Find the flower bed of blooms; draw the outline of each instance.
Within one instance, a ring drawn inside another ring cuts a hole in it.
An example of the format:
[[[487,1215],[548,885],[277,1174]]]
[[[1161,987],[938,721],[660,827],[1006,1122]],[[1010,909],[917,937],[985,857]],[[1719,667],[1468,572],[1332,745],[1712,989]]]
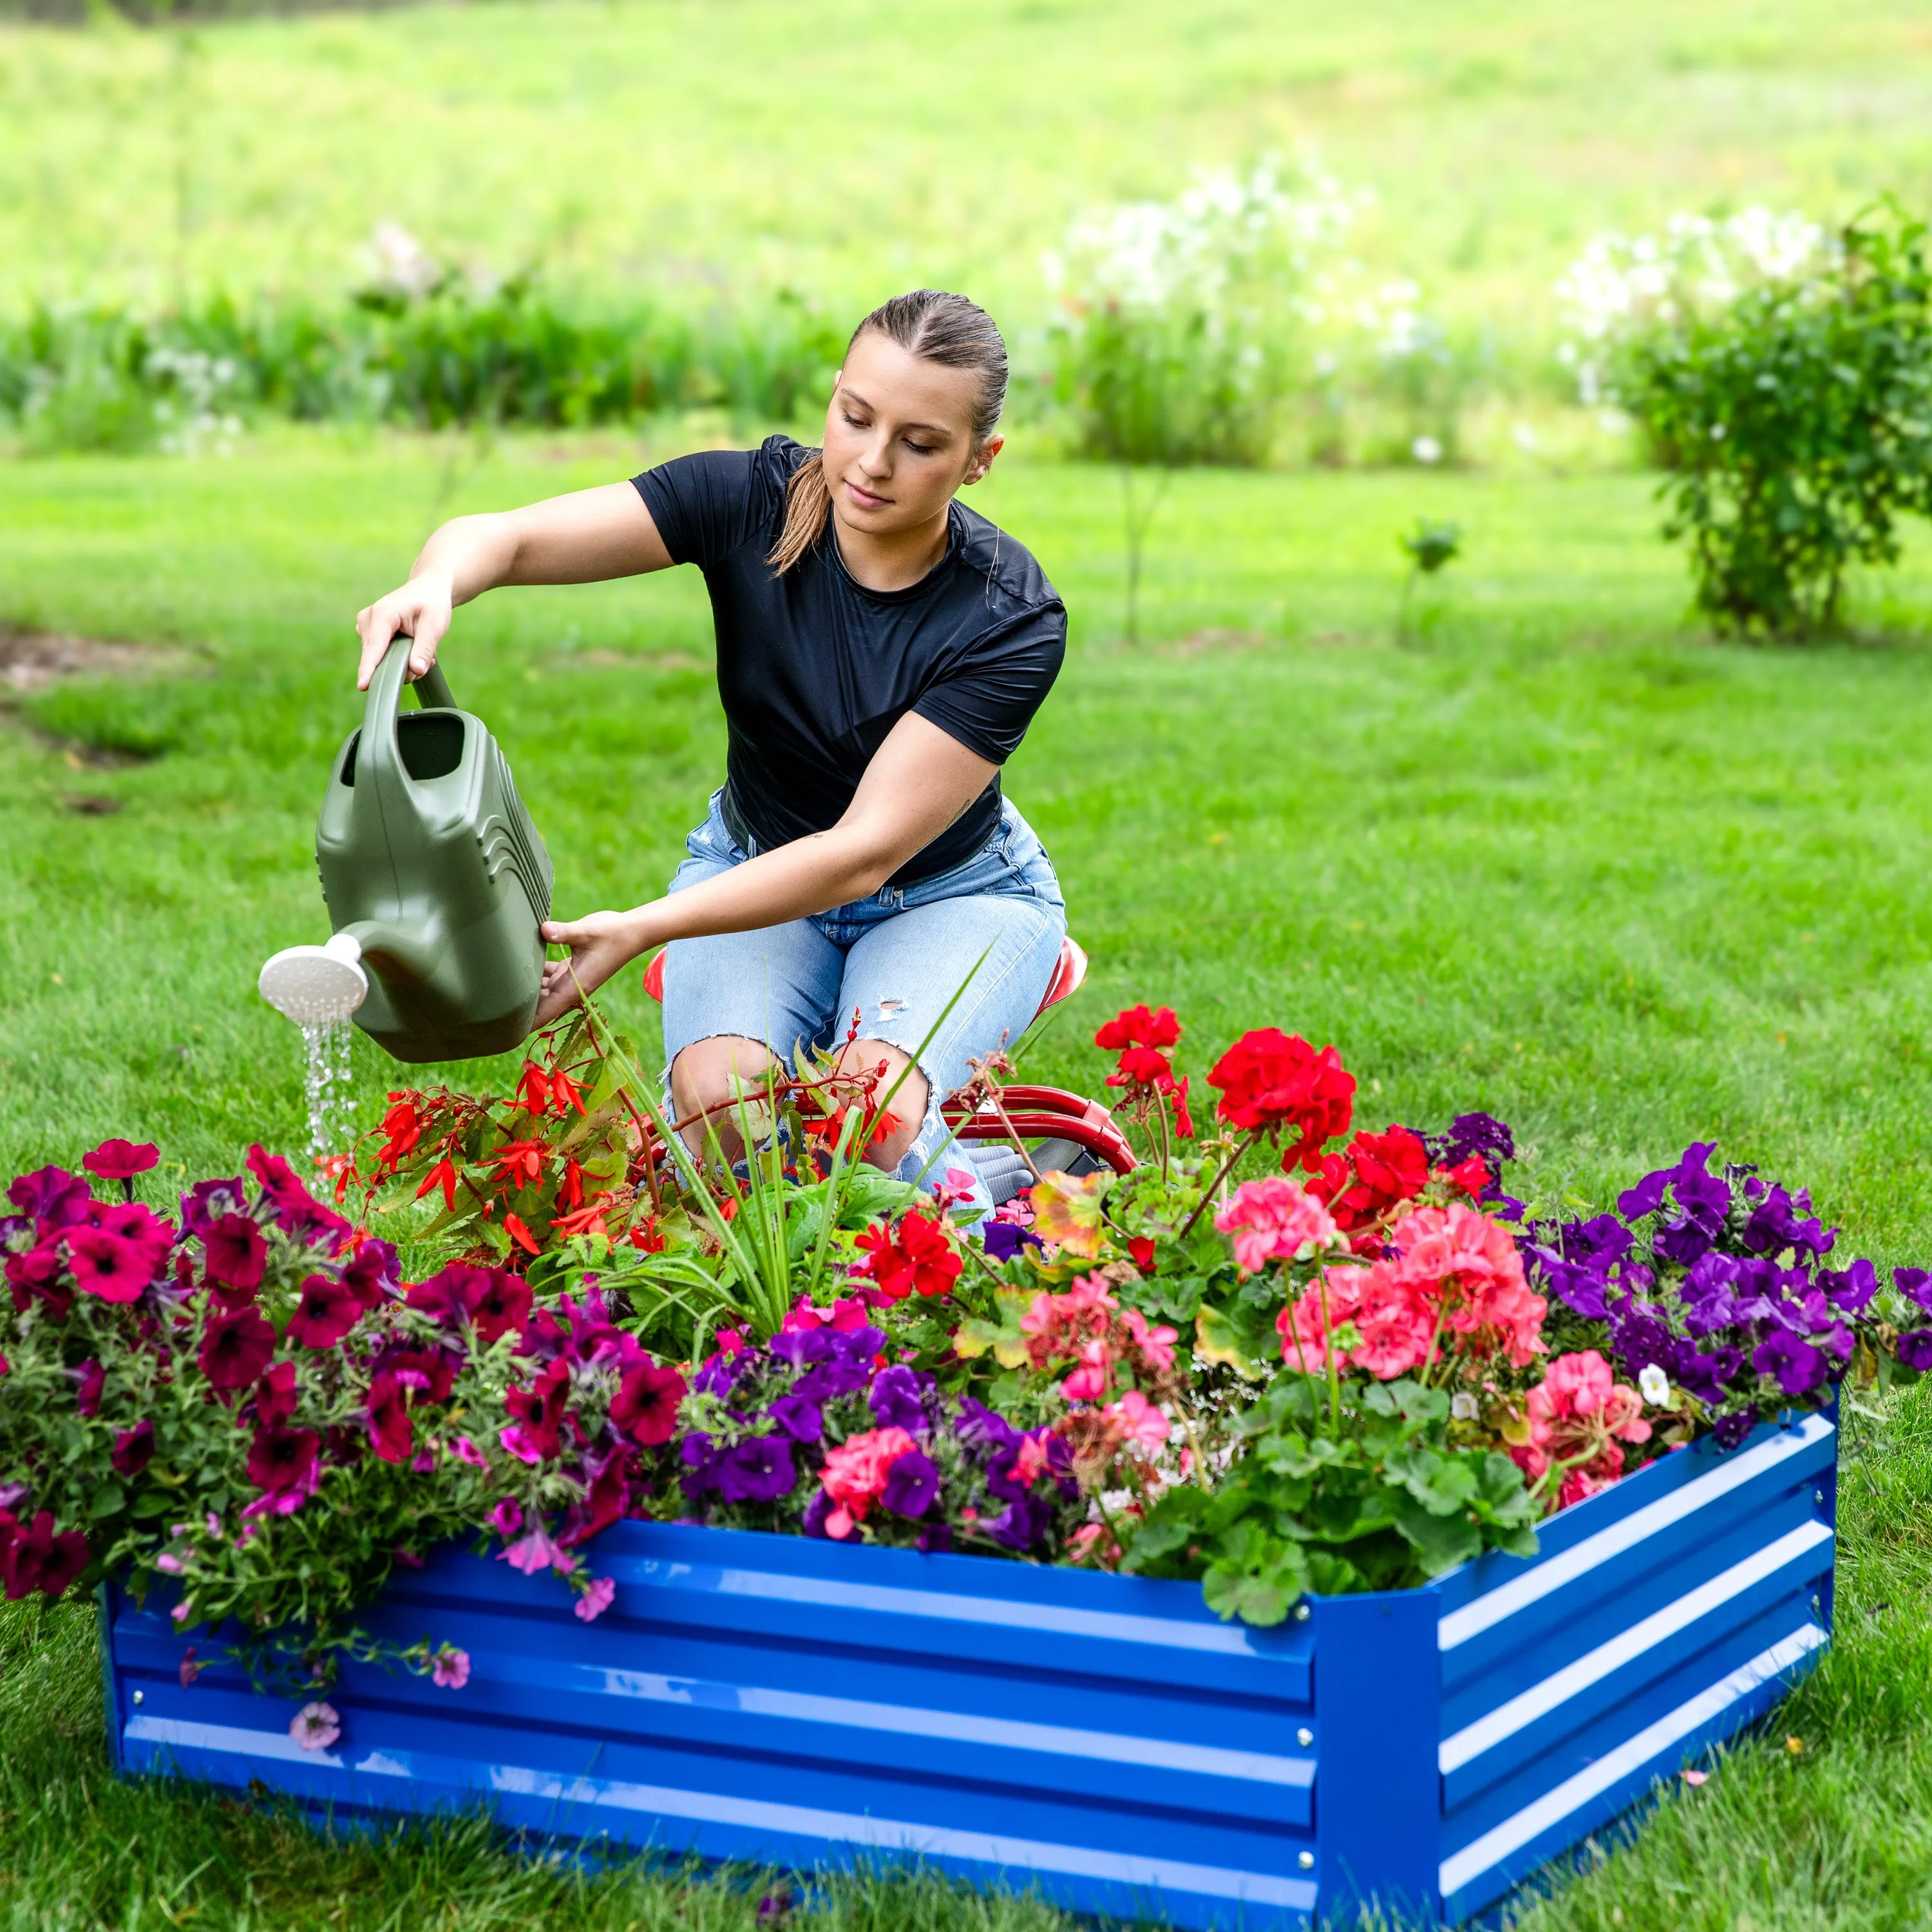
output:
[[[390,1574],[448,1538],[471,1538],[520,1571],[562,1575],[587,1622],[610,1604],[596,1539],[622,1517],[666,1519],[1197,1579],[1220,1614],[1271,1624],[1302,1594],[1408,1587],[1492,1547],[1530,1553],[1538,1520],[1707,1431],[1728,1448],[1767,1414],[1822,1406],[1840,1380],[1914,1374],[1932,1363],[1932,1275],[1842,1258],[1806,1198],[1694,1146],[1594,1218],[1542,1220],[1502,1191],[1513,1137],[1486,1114],[1460,1115],[1443,1133],[1354,1129],[1355,1084],[1335,1052],[1268,1028],[1244,1034],[1212,1066],[1213,1131],[1198,1136],[1171,1058],[1180,1028],[1171,1011],[1135,1007],[1101,1029],[1124,1120],[1140,1129],[1149,1156],[1127,1175],[1046,1174],[977,1232],[962,1231],[960,1176],[922,1190],[884,1178],[858,1158],[893,1096],[812,1064],[737,1105],[748,1159],[698,1162],[654,1111],[628,1048],[590,1014],[546,1046],[506,1100],[403,1092],[318,1200],[283,1160],[252,1148],[243,1174],[196,1183],[168,1217],[132,1198],[157,1150],[117,1142],[13,1181],[0,1234],[12,1312],[0,1341],[0,1577],[10,1598],[63,1592],[114,1571],[138,1594],[170,1579],[183,1634],[238,1656],[262,1679],[326,1690],[344,1654],[383,1658],[460,1690],[470,1660],[434,1634],[385,1652],[356,1621]],[[424,1246],[409,1205],[429,1196],[434,1267],[405,1282],[382,1225]],[[313,1701],[292,1728],[305,1744],[329,1742],[334,1714]],[[998,1106],[997,1059],[968,1097]],[[1264,1154],[1276,1171],[1234,1184]]]

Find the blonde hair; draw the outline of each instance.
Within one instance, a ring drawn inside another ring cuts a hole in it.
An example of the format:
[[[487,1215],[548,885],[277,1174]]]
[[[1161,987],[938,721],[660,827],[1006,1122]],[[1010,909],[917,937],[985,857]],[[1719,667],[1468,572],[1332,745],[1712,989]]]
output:
[[[976,451],[992,435],[1000,418],[1008,381],[1008,361],[1004,339],[990,315],[962,295],[920,289],[894,298],[868,314],[854,331],[847,351],[868,329],[876,329],[915,356],[946,366],[975,370],[981,378],[971,412],[971,437]],[[814,547],[825,529],[832,505],[820,450],[813,449],[795,470],[788,483],[784,523],[766,561],[782,577]]]

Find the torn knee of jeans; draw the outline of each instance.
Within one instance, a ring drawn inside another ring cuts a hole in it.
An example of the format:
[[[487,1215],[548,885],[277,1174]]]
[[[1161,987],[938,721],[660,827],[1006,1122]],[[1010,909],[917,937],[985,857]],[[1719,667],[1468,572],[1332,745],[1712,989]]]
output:
[[[876,1003],[880,1020],[884,1021],[901,1017],[910,1010],[910,1002],[901,998],[882,998]]]

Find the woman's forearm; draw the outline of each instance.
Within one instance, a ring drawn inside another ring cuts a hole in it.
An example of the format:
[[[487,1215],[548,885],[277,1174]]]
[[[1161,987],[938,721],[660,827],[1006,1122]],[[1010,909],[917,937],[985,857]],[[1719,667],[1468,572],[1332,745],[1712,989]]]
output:
[[[500,585],[514,581],[519,544],[512,516],[501,514],[483,514],[459,517],[442,524],[428,538],[411,568],[410,583],[429,577],[439,578],[448,586],[450,603],[460,605]]]
[[[863,834],[838,826],[763,854],[700,884],[641,907],[625,915],[634,956],[673,940],[757,929],[825,912],[877,891],[899,862],[898,855]]]

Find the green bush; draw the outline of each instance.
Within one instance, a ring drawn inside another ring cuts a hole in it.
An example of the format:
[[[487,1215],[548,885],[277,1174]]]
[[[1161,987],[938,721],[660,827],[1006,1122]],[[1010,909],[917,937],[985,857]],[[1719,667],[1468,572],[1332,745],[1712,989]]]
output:
[[[738,418],[790,422],[824,395],[844,348],[844,334],[824,314],[795,296],[692,314],[647,304],[586,314],[567,312],[524,277],[485,290],[451,278],[418,292],[373,287],[338,309],[264,300],[248,308],[222,295],[191,311],[146,320],[116,310],[36,311],[11,329],[0,328],[0,418],[10,422],[29,451],[167,448],[188,453],[234,434],[244,414],[266,411],[300,419],[392,420],[430,428],[485,422],[542,428],[596,426],[680,407],[722,407]]]
[[[1306,378],[1308,293],[1312,261],[1322,246],[1346,228],[1350,206],[1333,183],[1312,176],[1292,194],[1266,164],[1244,179],[1226,173],[1208,176],[1171,202],[1134,203],[1076,225],[1058,268],[1064,313],[1052,332],[1055,398],[1073,413],[1078,453],[1130,465],[1261,464],[1276,450],[1286,402]]]
[[[1932,514],[1932,273],[1926,262],[1926,227],[1889,204],[1882,216],[1854,220],[1815,273],[1747,290],[1717,314],[1691,316],[1638,335],[1619,352],[1613,370],[1616,394],[1674,466],[1663,491],[1671,507],[1666,534],[1690,539],[1699,605],[1720,627],[1799,637],[1834,628],[1840,621],[1846,571],[1853,562],[1892,563],[1900,553],[1894,523],[1900,514]]]

